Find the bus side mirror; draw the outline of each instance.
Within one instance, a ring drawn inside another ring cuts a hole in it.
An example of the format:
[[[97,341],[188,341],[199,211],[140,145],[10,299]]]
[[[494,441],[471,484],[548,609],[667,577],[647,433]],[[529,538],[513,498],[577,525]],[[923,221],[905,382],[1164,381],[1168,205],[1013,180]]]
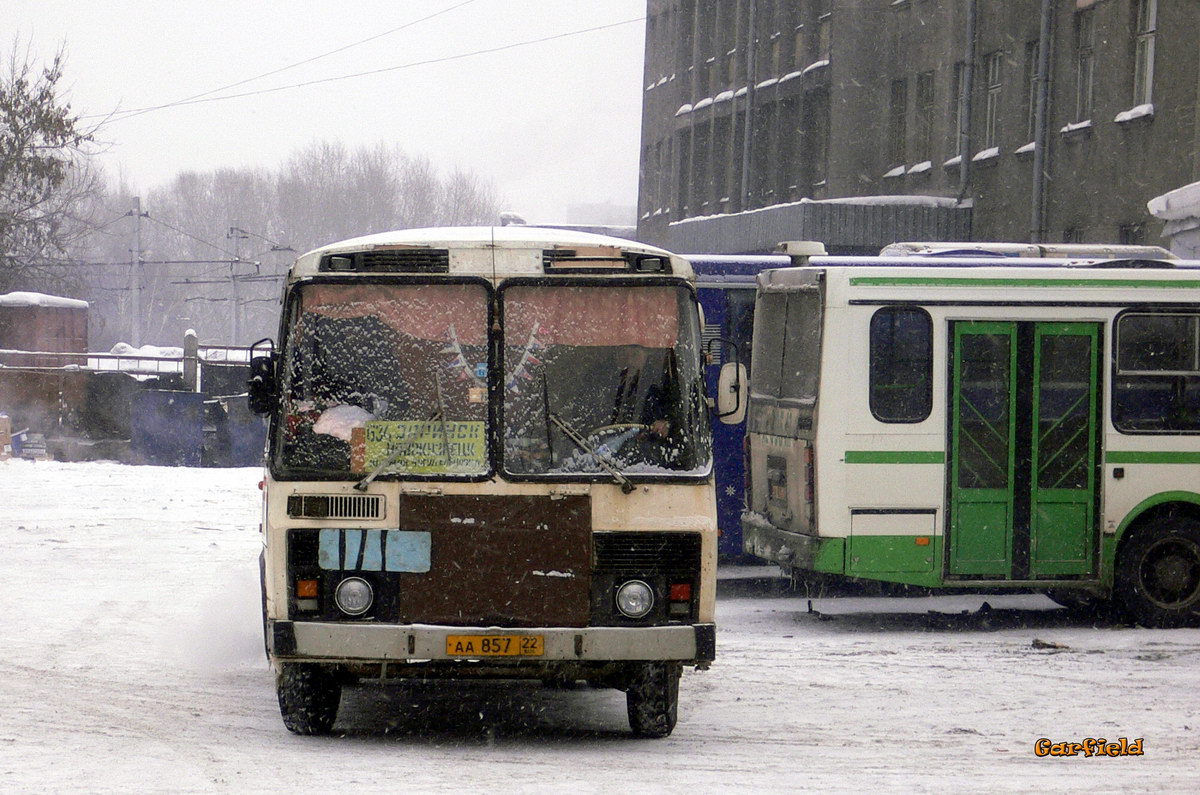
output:
[[[717,389],[717,416],[724,424],[738,424],[744,421],[747,406],[748,386],[746,366],[738,361],[723,363],[719,374]]]
[[[247,395],[249,410],[253,413],[260,416],[270,413],[276,408],[278,397],[278,387],[276,372],[277,353],[273,350],[265,355],[252,356],[250,360],[250,375]],[[251,347],[252,351],[260,342]]]

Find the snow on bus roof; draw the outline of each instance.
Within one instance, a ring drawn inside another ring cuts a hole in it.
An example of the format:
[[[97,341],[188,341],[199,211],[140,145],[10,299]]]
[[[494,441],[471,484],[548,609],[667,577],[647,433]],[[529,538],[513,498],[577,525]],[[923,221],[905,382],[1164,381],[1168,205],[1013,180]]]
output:
[[[55,308],[86,309],[90,306],[87,301],[33,292],[11,292],[4,294],[0,294],[0,306],[17,307],[29,307],[33,306]]]
[[[640,253],[671,255],[667,251],[650,245],[621,238],[587,232],[527,226],[510,225],[505,226],[436,227],[432,228],[399,230],[368,235],[337,242],[310,251],[305,255],[357,250],[375,246],[396,245],[408,245],[438,247],[478,247],[496,244],[513,248],[542,248],[579,245],[616,247]]]

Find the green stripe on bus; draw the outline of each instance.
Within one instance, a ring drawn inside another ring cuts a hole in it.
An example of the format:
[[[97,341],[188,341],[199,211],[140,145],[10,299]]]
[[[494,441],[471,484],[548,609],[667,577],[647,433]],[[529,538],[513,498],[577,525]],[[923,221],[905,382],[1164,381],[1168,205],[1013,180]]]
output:
[[[850,277],[850,286],[935,287],[999,287],[1003,288],[1030,287],[1152,288],[1163,289],[1186,288],[1200,288],[1200,280],[1103,279],[1073,278],[1046,279],[1040,278],[983,278],[961,277]]]
[[[1108,451],[1105,456],[1106,463],[1111,464],[1196,464],[1200,463],[1200,453],[1194,452],[1148,452],[1126,451]]]
[[[845,463],[850,464],[943,464],[945,460],[945,455],[943,451],[845,451]]]

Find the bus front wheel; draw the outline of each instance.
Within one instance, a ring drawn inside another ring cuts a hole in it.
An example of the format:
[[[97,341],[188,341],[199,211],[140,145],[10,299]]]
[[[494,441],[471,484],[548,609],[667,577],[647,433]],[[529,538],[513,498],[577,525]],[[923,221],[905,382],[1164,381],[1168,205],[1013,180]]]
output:
[[[1129,617],[1145,626],[1163,628],[1200,625],[1200,522],[1187,517],[1173,516],[1163,520],[1142,526],[1122,545],[1115,572],[1116,597]]]
[[[681,667],[676,663],[652,662],[636,664],[631,670],[626,690],[628,716],[631,729],[636,736],[654,738],[667,737],[676,725],[678,708],[678,692]]]
[[[293,733],[303,735],[322,735],[330,732],[335,721],[341,697],[341,685],[333,672],[324,666],[311,664],[285,663],[281,667],[276,680],[277,693],[281,714],[285,727]]]

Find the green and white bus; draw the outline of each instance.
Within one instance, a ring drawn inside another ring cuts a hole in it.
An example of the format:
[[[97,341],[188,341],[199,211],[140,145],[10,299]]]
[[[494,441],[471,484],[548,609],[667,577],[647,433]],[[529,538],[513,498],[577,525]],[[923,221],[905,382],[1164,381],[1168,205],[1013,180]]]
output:
[[[1068,605],[1113,601],[1134,620],[1151,627],[1200,624],[1200,262],[1118,261],[908,256],[901,258],[813,257],[802,266],[766,271],[758,279],[748,418],[748,505],[742,521],[746,550],[797,577],[812,572],[938,588],[1039,589]]]

